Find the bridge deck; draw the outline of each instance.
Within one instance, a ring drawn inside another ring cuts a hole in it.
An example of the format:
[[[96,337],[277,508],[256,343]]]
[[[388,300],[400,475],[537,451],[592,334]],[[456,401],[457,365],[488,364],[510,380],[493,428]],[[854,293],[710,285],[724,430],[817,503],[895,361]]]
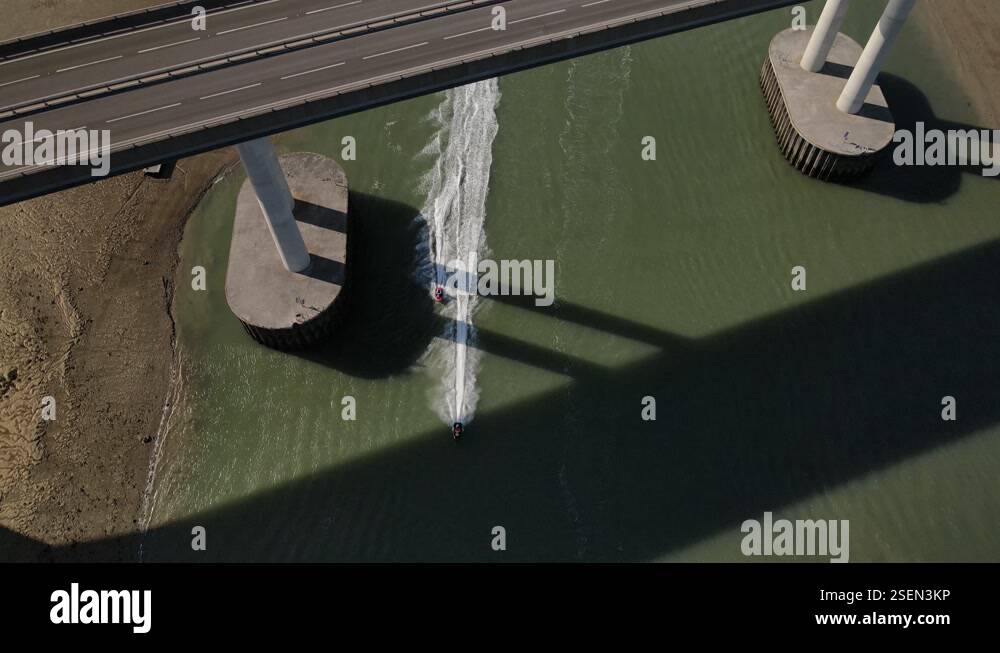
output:
[[[467,82],[789,4],[792,0],[483,0],[456,2],[421,0],[263,0],[244,7],[209,13],[206,32],[193,31],[187,20],[48,49],[0,61],[0,135],[9,130],[24,131],[26,120],[37,130],[110,129],[112,140],[111,173],[115,174]],[[92,180],[89,169],[81,166],[0,166],[0,205]],[[495,5],[507,10],[507,30],[490,29]],[[109,94],[111,84],[124,86]]]

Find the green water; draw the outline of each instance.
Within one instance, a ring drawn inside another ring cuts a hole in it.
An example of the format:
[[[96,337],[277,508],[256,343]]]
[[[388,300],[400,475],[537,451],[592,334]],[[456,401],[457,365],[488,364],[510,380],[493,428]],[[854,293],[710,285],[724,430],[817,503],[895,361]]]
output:
[[[442,337],[449,314],[432,303],[418,273],[427,237],[419,219],[437,157],[435,111],[448,100],[443,94],[402,103],[287,134],[280,147],[339,156],[344,135],[358,139],[358,159],[344,163],[352,187],[354,277],[349,318],[335,341],[304,357],[271,352],[250,342],[225,305],[224,286],[233,208],[243,173],[230,173],[210,191],[185,231],[176,305],[183,378],[157,471],[145,560],[742,560],[740,524],[769,510],[786,519],[850,519],[850,560],[1000,560],[1000,378],[1000,310],[995,306],[1000,265],[999,181],[952,170],[883,168],[858,188],[810,181],[788,166],[778,152],[756,81],[770,37],[790,24],[783,10],[502,78],[485,221],[486,254],[495,259],[555,259],[557,304],[545,309],[521,298],[481,299],[475,312],[474,385],[480,396],[465,440],[456,446],[440,416],[442,367],[455,345]],[[940,57],[912,22],[889,61],[885,86],[901,127],[918,120],[979,125]],[[855,7],[844,30],[862,42],[876,19],[879,2]],[[186,281],[197,264],[208,270],[208,292],[194,292]],[[207,527],[208,551],[190,551],[193,525]],[[941,421],[941,397],[957,397],[958,421]],[[791,269],[807,267],[808,291],[792,292]],[[639,418],[645,395],[657,398],[657,421]],[[357,421],[341,420],[341,398],[357,399]],[[640,158],[644,136],[657,137],[657,161]],[[507,551],[492,551],[492,528],[506,528]]]

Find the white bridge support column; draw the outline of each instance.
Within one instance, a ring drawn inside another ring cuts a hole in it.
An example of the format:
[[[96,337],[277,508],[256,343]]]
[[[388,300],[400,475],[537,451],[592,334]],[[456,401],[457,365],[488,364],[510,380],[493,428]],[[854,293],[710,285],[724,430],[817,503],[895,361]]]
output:
[[[837,103],[837,107],[842,111],[849,114],[855,114],[860,111],[883,65],[884,61],[898,37],[908,16],[915,4],[916,0],[891,0],[874,30]]]
[[[810,72],[819,72],[825,63],[842,25],[851,0],[827,0],[804,54],[801,63],[802,68]]]
[[[300,272],[309,267],[310,257],[293,214],[294,200],[270,139],[265,137],[236,145],[239,153],[284,266],[291,272]]]

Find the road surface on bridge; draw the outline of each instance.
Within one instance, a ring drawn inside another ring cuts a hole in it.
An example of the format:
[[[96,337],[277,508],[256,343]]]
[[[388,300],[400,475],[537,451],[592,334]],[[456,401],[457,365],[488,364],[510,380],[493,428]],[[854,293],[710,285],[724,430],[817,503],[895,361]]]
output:
[[[607,47],[788,4],[786,0],[479,0],[475,3],[420,0],[266,0],[208,14],[206,31],[193,31],[190,19],[48,49],[0,61],[0,132],[24,129],[27,120],[38,130],[111,130],[113,173],[243,140],[268,133],[465,82],[491,74],[530,67],[524,58],[541,46],[557,47],[538,58],[543,63],[599,49],[604,34],[608,35]],[[0,166],[0,204],[89,180],[77,170],[54,176],[51,165]],[[421,76],[429,80],[417,88],[373,98],[369,89]],[[79,89],[117,84],[126,84],[122,90],[97,89],[90,97],[36,104],[41,99],[61,98]],[[500,56],[516,56],[512,63],[481,66],[448,79],[448,71]],[[190,70],[192,61],[215,60],[250,49],[242,60]],[[186,67],[185,74],[155,82],[137,79]],[[494,30],[494,12],[498,5],[506,10],[506,30]],[[242,132],[206,133],[209,129],[239,122]],[[276,111],[299,106],[295,119],[283,120]],[[591,39],[578,51],[572,46],[585,34]],[[659,20],[647,35],[636,27]],[[328,42],[300,44],[318,34]],[[253,116],[266,118],[263,122],[240,121]],[[178,139],[191,134],[205,134],[204,138]],[[22,183],[38,174],[38,184]],[[662,27],[662,20],[678,18]],[[365,99],[351,100],[352,92]]]

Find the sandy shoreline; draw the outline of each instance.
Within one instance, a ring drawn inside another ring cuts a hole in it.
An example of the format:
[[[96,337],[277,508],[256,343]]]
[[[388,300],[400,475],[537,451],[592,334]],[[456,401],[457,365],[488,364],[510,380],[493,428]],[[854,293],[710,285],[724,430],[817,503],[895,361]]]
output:
[[[172,181],[155,181],[135,173],[0,209],[0,373],[14,382],[0,381],[0,560],[75,560],[73,544],[136,532],[153,444],[171,382],[174,331],[170,310],[180,242],[186,220],[213,179],[234,160],[233,150],[227,149],[181,161]],[[951,62],[983,125],[1000,129],[1000,46],[992,38],[1000,28],[1000,13],[993,0],[964,0],[960,3],[931,0],[920,4],[916,14],[937,47]],[[55,2],[51,0],[12,0],[0,39],[115,13],[160,4],[163,0],[102,0],[91,2]],[[46,424],[39,420],[40,398],[48,394],[56,397],[57,420]],[[138,552],[123,548],[105,552],[111,560],[135,560]]]
[[[232,159],[231,151],[225,150],[181,162],[172,181],[160,182],[132,174],[1,209],[0,220],[5,224],[0,263],[8,272],[0,282],[0,362],[18,370],[16,383],[0,405],[0,525],[48,546],[28,547],[31,559],[74,559],[73,544],[136,531],[152,445],[159,426],[172,373],[174,329],[170,311],[178,247],[186,220],[213,179]],[[56,398],[57,418],[53,423],[38,420],[37,398],[47,394]],[[137,552],[105,550],[111,559],[132,560]]]
[[[1000,129],[1000,42],[995,38],[1000,29],[1000,7],[995,0],[963,0],[956,2],[945,0],[927,0],[918,4],[915,14],[936,51],[942,53],[952,65],[957,81],[968,96],[974,111],[981,120],[983,128]]]
[[[183,160],[170,182],[152,180],[135,173],[0,209],[0,267],[0,375],[16,368],[16,379],[0,400],[0,560],[74,560],[74,544],[136,532],[151,452],[171,380],[174,330],[170,310],[179,244],[186,219],[217,174],[234,159],[231,149]],[[53,2],[49,0],[12,0],[0,39],[159,4],[162,0],[101,0],[93,2]],[[40,398],[48,394],[56,398],[57,420],[43,423],[39,418]],[[121,550],[104,547],[101,554],[111,560],[135,560],[137,555],[120,537]]]

